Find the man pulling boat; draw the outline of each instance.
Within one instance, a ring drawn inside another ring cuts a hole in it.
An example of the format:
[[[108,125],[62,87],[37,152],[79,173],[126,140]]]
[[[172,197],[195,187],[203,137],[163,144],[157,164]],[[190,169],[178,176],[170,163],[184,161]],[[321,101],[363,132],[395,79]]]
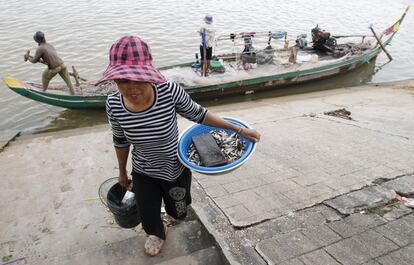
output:
[[[33,63],[41,62],[49,67],[42,73],[42,83],[43,91],[47,90],[50,80],[57,74],[59,74],[65,82],[70,91],[71,96],[75,94],[73,86],[70,79],[69,73],[61,58],[58,55],[55,48],[50,44],[46,42],[45,36],[43,32],[39,31],[34,34],[33,39],[38,43],[38,47],[36,51],[35,56],[30,56],[30,49],[24,55],[24,61],[29,61]]]

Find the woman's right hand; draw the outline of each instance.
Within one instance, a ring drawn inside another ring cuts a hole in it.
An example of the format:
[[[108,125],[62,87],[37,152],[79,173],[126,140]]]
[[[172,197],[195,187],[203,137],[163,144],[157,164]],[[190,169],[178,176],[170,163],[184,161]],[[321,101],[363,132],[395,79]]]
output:
[[[127,188],[128,184],[128,177],[126,171],[125,173],[119,174],[118,179],[118,183],[122,186],[120,187]]]

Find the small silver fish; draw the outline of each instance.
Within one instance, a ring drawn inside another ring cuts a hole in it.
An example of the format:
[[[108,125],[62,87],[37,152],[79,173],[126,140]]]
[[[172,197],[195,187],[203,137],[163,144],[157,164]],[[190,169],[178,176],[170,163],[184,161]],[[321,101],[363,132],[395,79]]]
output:
[[[209,133],[212,135],[224,156],[229,164],[239,159],[243,154],[245,150],[246,144],[244,140],[240,139],[237,133],[229,134],[227,131],[219,129],[221,130],[211,130]],[[197,165],[200,165],[200,161],[199,156],[195,147],[194,144],[191,144],[187,152],[187,155],[190,162]]]

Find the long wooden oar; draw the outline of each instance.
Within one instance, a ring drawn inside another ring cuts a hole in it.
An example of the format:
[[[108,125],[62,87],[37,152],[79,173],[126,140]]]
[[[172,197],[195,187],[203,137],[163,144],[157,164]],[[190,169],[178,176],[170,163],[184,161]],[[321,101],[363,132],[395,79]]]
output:
[[[334,35],[331,37],[336,38],[340,38],[355,37],[363,37],[363,38],[367,37],[371,37],[373,36],[369,36],[361,34],[357,34],[355,35]]]

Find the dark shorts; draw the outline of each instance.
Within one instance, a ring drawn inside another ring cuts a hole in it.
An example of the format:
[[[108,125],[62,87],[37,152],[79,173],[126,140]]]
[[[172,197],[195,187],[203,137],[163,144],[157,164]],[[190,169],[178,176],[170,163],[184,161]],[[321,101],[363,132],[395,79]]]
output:
[[[206,52],[207,60],[211,60],[212,58],[212,47],[208,47],[206,50]],[[202,45],[200,45],[200,48],[201,60],[205,59],[204,58],[204,50]]]

